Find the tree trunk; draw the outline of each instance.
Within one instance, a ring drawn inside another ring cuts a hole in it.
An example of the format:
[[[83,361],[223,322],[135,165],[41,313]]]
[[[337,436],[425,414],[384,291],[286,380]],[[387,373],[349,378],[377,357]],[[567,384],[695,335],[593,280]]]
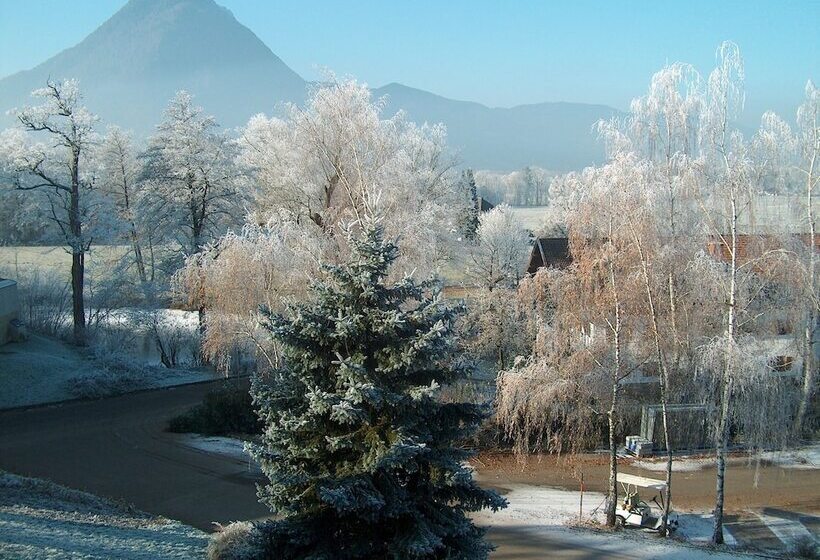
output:
[[[817,293],[815,265],[816,258],[815,239],[816,232],[812,205],[813,199],[814,168],[816,157],[816,151],[809,166],[806,191],[807,215],[809,226],[809,261],[808,265],[809,273],[809,285],[812,296],[807,299],[809,303],[803,337],[803,365],[802,369],[803,379],[801,396],[795,421],[794,434],[796,438],[800,438],[803,433],[806,418],[815,390],[816,368],[814,362],[815,343],[814,338],[814,333],[817,326],[816,302]]]
[[[82,346],[86,344],[86,323],[84,301],[84,259],[85,247],[82,237],[82,229],[80,209],[79,160],[80,154],[79,149],[73,149],[70,168],[71,172],[71,182],[70,205],[68,214],[71,237],[72,262],[71,271],[72,295],[73,335],[75,343]]]
[[[616,508],[618,499],[617,482],[617,444],[615,430],[617,403],[621,371],[620,332],[621,323],[620,316],[620,308],[615,285],[614,267],[610,266],[610,270],[613,293],[615,293],[615,325],[613,330],[615,359],[612,375],[612,384],[611,405],[608,413],[609,447],[610,462],[609,467],[609,480],[606,522],[608,526],[615,526],[616,520]]]
[[[134,224],[132,222],[131,229],[132,250],[133,250],[139,278],[142,283],[147,283],[147,276],[146,269],[141,247],[139,243],[138,235]]]
[[[71,278],[72,282],[72,303],[73,325],[73,336],[75,343],[81,346],[87,344],[86,335],[86,321],[84,311],[84,252],[72,252]]]
[[[672,449],[668,424],[668,412],[667,408],[668,398],[668,370],[665,357],[661,347],[661,340],[659,322],[650,280],[647,260],[649,256],[644,252],[642,243],[633,229],[633,238],[639,251],[643,279],[651,321],[656,357],[660,371],[661,406],[663,426],[667,460],[666,465],[666,475],[667,495],[662,514],[661,525],[661,534],[668,536],[667,526],[671,504],[672,484]]]
[[[731,201],[731,245],[730,282],[727,321],[726,360],[723,378],[723,385],[716,441],[717,474],[716,487],[716,502],[714,514],[714,529],[712,539],[712,543],[716,545],[723,544],[724,540],[723,531],[723,518],[725,475],[725,457],[729,443],[730,425],[730,401],[732,397],[734,374],[734,341],[736,322],[737,262],[737,204],[736,195],[732,192]]]

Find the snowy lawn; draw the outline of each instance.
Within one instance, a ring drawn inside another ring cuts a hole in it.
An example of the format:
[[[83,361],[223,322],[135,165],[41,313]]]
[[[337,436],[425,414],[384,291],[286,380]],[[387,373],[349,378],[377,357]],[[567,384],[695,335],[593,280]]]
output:
[[[204,558],[208,539],[205,533],[174,521],[155,517],[83,492],[72,490],[47,481],[18,476],[0,471],[0,559],[24,558],[33,560],[66,558],[79,559],[110,559],[139,560]]]
[[[0,409],[66,400],[81,397],[97,397],[117,394],[139,389],[169,386],[216,378],[216,374],[208,370],[167,369],[160,366],[145,364],[122,364],[109,359],[100,360],[58,340],[34,334],[26,342],[6,344],[0,347]]]
[[[496,513],[482,511],[473,515],[474,520],[482,526],[498,528],[501,532],[506,528],[529,531],[535,536],[560,539],[562,543],[577,541],[579,547],[585,549],[594,548],[600,554],[618,555],[627,552],[633,558],[675,558],[683,560],[719,559],[743,556],[735,552],[725,554],[693,547],[680,542],[661,541],[654,533],[631,529],[626,529],[616,533],[579,527],[579,492],[527,485],[512,485],[501,489],[509,502],[509,507]],[[712,521],[710,516],[695,514],[679,513],[680,527],[676,537],[681,540],[699,544],[708,542],[711,533]],[[586,492],[584,496],[583,512],[585,521],[602,522],[604,518],[603,507],[604,493]],[[727,532],[727,545],[735,544],[734,538]]]

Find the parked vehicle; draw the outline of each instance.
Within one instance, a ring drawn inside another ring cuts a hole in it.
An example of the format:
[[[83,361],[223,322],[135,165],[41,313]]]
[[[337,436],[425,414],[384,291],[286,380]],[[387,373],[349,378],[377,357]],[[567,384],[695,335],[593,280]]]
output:
[[[668,498],[667,486],[664,481],[650,478],[627,474],[619,473],[616,479],[621,486],[623,497],[616,507],[616,526],[623,527],[637,527],[657,531],[661,531],[662,518],[665,505]],[[676,530],[678,525],[678,515],[670,510],[667,526],[667,532],[672,532]],[[638,493],[643,490],[645,496],[652,496],[649,502],[644,501]]]

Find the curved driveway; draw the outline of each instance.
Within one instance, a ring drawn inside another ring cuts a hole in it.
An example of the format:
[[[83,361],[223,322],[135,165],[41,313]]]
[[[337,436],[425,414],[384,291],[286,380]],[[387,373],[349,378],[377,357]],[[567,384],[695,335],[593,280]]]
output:
[[[214,382],[131,394],[106,399],[0,412],[0,469],[54,481],[63,485],[132,504],[140,510],[174,519],[204,530],[212,530],[212,523],[262,518],[268,511],[256,501],[254,476],[249,470],[247,462],[196,450],[180,444],[180,437],[163,431],[169,419],[200,402]],[[505,526],[490,528],[490,539],[499,546],[493,558],[504,559],[570,558],[575,559],[610,558],[648,558],[637,547],[628,545],[613,547],[587,543],[583,537],[539,532],[526,527]],[[685,549],[669,557],[691,558]]]

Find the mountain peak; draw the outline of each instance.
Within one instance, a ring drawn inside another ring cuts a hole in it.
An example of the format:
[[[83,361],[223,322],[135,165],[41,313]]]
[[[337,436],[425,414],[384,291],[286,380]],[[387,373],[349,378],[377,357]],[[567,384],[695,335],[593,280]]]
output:
[[[4,113],[9,109],[31,103],[30,92],[44,85],[47,79],[78,78],[89,110],[100,115],[103,125],[116,124],[143,138],[153,132],[167,104],[177,90],[188,90],[198,103],[226,129],[244,125],[253,114],[274,112],[282,102],[302,103],[306,94],[306,82],[277,57],[255,34],[236,19],[230,11],[211,0],[131,0],[83,40],[32,69],[0,80],[0,126],[12,126],[14,119]],[[479,169],[511,170],[534,164],[553,170],[576,169],[603,159],[603,151],[589,130],[596,121],[613,115],[613,108],[576,104],[541,104],[509,108],[492,108],[476,103],[450,99],[394,81],[374,91],[374,97],[387,96],[386,115],[403,109],[412,121],[446,124],[450,146],[461,154],[463,163]]]
[[[0,113],[27,102],[29,92],[43,85],[47,79],[78,78],[89,109],[101,115],[104,121],[133,129],[139,134],[151,133],[151,125],[161,118],[162,108],[178,89],[186,89],[195,94],[198,103],[222,119],[222,124],[231,127],[242,124],[255,112],[273,110],[278,103],[303,100],[305,93],[305,82],[267,47],[252,31],[236,20],[232,13],[212,0],[131,0],[78,44],[58,54],[34,68],[0,80]],[[237,113],[236,106],[245,109]]]

